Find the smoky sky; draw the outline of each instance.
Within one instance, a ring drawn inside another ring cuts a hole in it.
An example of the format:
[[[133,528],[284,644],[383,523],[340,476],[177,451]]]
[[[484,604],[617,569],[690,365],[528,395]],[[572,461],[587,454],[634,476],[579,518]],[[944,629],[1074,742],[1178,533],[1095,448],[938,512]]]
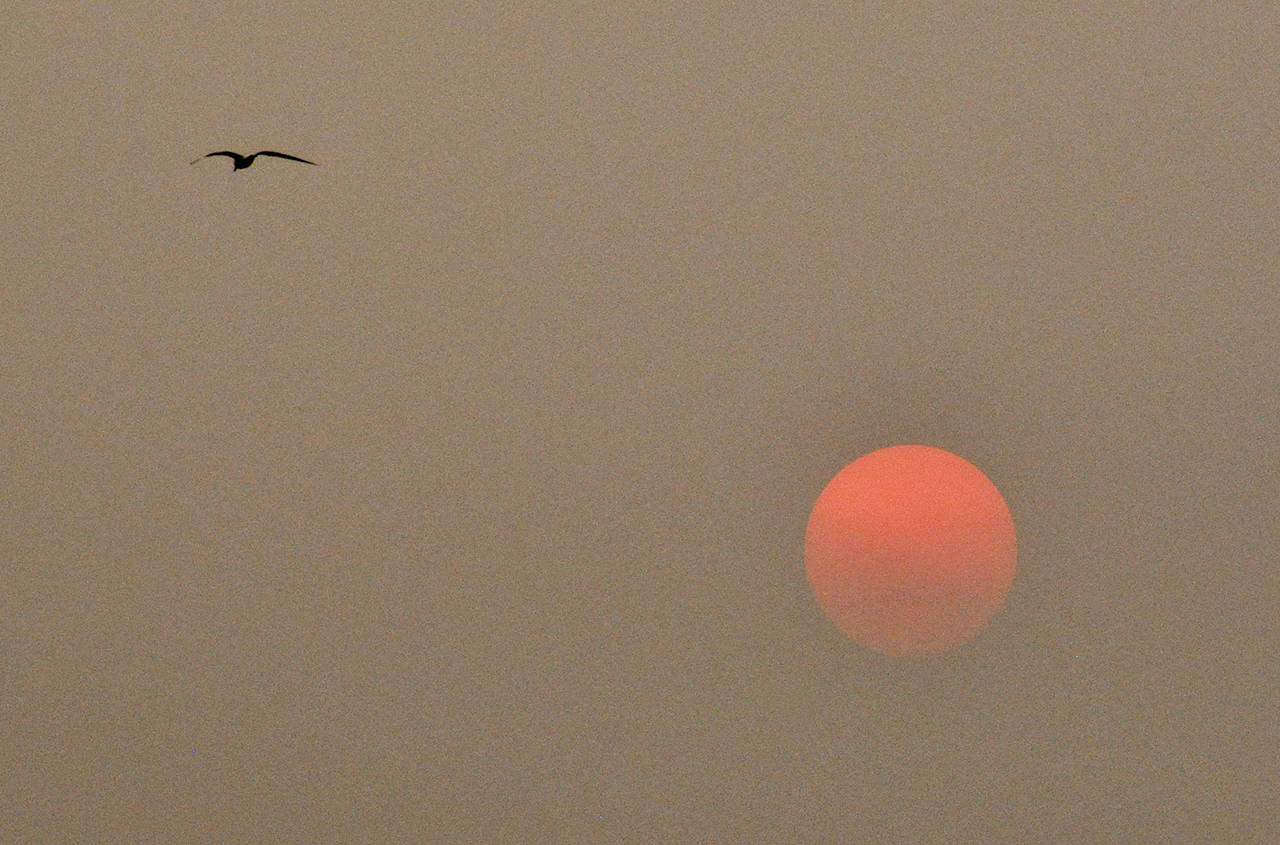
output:
[[[78,8],[19,2],[2,27],[3,306],[0,310],[0,701],[5,723],[0,829],[5,841],[617,841],[1273,841],[1277,452],[1277,10],[1270,4],[817,3],[328,5]],[[931,444],[969,459],[999,487],[1018,527],[1018,575],[1005,606],[971,643],[931,660],[892,660],[847,641],[820,614],[805,579],[801,547],[809,508],[839,468],[874,448]],[[265,159],[238,173],[209,150],[282,150],[320,165]]]

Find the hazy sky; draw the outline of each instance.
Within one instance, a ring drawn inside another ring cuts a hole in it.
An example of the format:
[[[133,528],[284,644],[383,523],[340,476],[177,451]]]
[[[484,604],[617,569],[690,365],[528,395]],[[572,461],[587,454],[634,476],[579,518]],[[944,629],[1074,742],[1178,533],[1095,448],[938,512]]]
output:
[[[1280,300],[1280,14],[1274,2],[445,3],[17,3],[0,12],[0,268],[0,838],[6,842],[931,842],[1276,841],[1277,719]],[[938,659],[891,660],[845,641],[818,611],[805,579],[801,545],[810,506],[830,477],[859,455],[894,443],[927,443],[964,455],[1000,487],[1019,529],[1018,576],[1005,608],[974,641]],[[240,173],[206,151],[269,148],[318,161],[319,167],[267,159]]]

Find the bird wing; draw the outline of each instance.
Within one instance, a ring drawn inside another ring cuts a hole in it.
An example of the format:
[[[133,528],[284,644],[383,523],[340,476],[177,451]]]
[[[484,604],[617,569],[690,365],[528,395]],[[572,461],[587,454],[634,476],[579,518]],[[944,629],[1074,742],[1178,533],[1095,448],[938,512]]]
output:
[[[229,156],[236,160],[241,156],[233,151],[223,151],[218,151],[209,153],[193,161],[192,164],[196,163],[204,158],[221,155]]]
[[[268,150],[262,150],[254,155],[271,156],[296,161],[313,165],[316,163],[295,156]]]

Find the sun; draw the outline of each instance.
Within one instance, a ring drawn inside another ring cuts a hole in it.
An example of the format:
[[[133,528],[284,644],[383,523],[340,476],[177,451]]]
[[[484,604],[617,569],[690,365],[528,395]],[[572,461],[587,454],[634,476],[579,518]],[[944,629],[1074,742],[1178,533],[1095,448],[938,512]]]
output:
[[[822,611],[849,639],[892,657],[942,653],[967,641],[980,632],[1005,601],[1013,581],[1018,551],[1011,512],[994,484],[971,463],[947,451],[923,445],[903,445],[881,449],[861,457],[841,470],[820,494],[810,514],[805,539],[805,561],[808,580]]]

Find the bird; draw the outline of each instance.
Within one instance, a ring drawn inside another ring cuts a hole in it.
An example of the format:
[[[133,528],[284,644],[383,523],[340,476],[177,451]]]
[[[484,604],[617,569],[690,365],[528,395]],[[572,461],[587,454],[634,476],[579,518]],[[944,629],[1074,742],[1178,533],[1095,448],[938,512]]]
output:
[[[317,166],[314,162],[291,155],[269,150],[263,150],[246,156],[227,150],[208,153],[190,163],[194,164],[205,158],[221,155],[231,157],[233,161],[233,171],[248,168],[258,156],[271,156]]]

